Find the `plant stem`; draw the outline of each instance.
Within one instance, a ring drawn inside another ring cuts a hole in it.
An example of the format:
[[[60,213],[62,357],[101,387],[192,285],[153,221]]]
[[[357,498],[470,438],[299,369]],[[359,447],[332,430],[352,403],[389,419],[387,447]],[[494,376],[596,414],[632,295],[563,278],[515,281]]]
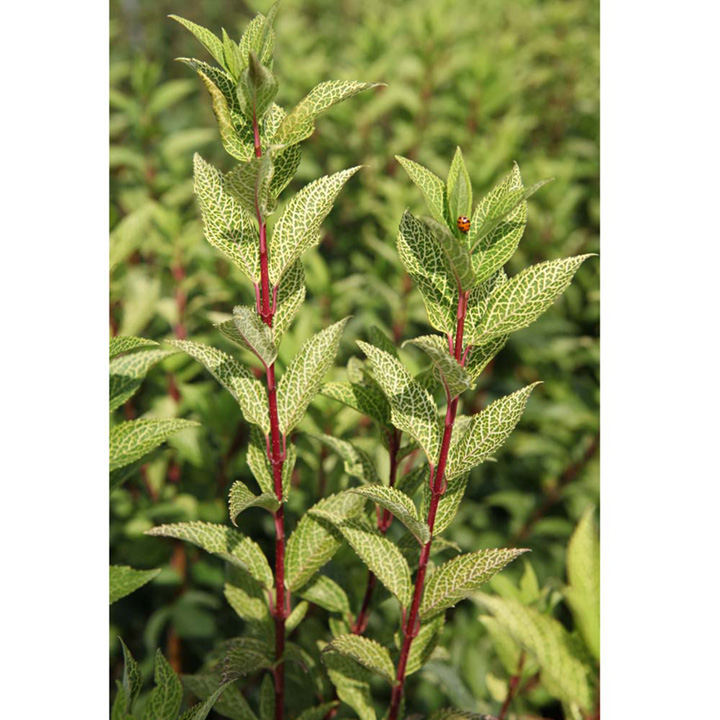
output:
[[[431,498],[427,518],[427,523],[430,533],[430,538],[421,551],[410,610],[403,628],[404,638],[397,668],[395,685],[393,686],[388,720],[397,720],[404,689],[406,667],[412,643],[420,630],[419,610],[432,543],[434,525],[439,502],[446,489],[445,474],[447,459],[460,397],[448,398],[444,428],[438,460],[436,468],[431,465],[430,480]],[[458,288],[457,322],[453,348],[455,358],[463,366],[465,361],[466,352],[463,346],[464,325],[469,293]]]
[[[511,703],[517,693],[522,675],[522,672],[525,660],[525,652],[521,652],[518,662],[517,668],[515,672],[511,677],[509,681],[508,690],[506,697],[500,710],[497,720],[505,720],[508,711]]]
[[[365,631],[369,618],[369,607],[376,581],[376,576],[369,570],[366,589],[358,616],[351,628],[353,634],[361,635]],[[390,460],[389,481],[389,487],[395,486],[398,464],[397,458],[401,441],[401,431],[393,430],[389,437],[388,448]],[[394,516],[385,508],[382,514],[378,513],[377,526],[380,533],[384,535],[390,527]]]
[[[280,506],[273,514],[276,538],[275,545],[275,586],[276,592],[274,605],[271,609],[275,622],[275,658],[276,662],[273,672],[275,696],[275,720],[282,720],[284,716],[284,663],[283,658],[285,646],[285,622],[289,613],[290,597],[285,588],[285,542],[282,473],[285,458],[284,438],[281,442],[277,404],[277,386],[275,378],[275,366],[274,362],[265,368],[268,399],[268,409],[270,424],[270,439],[267,450],[268,458],[272,468],[275,494]],[[266,225],[256,196],[255,206],[259,230],[259,250],[261,279],[258,312],[264,323],[271,328],[275,309],[270,300],[270,288]],[[257,118],[253,115],[254,148],[256,157],[261,157],[262,153]]]

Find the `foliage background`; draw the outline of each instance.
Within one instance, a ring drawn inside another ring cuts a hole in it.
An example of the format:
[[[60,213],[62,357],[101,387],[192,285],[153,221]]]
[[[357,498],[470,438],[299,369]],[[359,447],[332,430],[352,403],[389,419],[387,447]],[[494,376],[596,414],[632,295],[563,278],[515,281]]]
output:
[[[333,320],[352,314],[341,348],[339,367],[355,353],[353,341],[376,323],[400,341],[427,331],[424,309],[398,262],[394,242],[403,208],[422,212],[422,200],[392,156],[408,155],[444,176],[456,144],[462,147],[476,193],[484,192],[518,160],[527,185],[550,175],[556,180],[531,199],[526,235],[509,267],[510,274],[531,262],[598,250],[599,80],[598,6],[595,0],[413,0],[284,0],[277,20],[276,71],[281,81],[278,103],[291,106],[315,84],[329,78],[386,81],[389,87],[331,109],[307,144],[293,190],[320,175],[361,163],[367,166],[345,187],[324,227],[324,240],[305,261],[310,296],[281,350],[280,361],[290,358],[305,338]],[[110,92],[111,331],[158,339],[184,335],[223,346],[211,322],[253,296],[250,286],[204,242],[192,194],[191,161],[195,150],[223,169],[229,169],[201,83],[174,57],[198,55],[194,39],[165,15],[175,13],[216,30],[223,26],[236,37],[263,3],[113,0],[111,7]],[[115,412],[114,420],[145,415],[191,417],[203,424],[174,436],[127,484],[111,493],[110,561],[140,568],[164,568],[156,580],[111,607],[111,674],[116,678],[122,664],[117,635],[124,637],[148,677],[158,646],[182,672],[194,672],[217,641],[238,634],[241,623],[222,598],[223,568],[201,552],[141,534],[158,523],[198,519],[227,523],[226,496],[231,481],[249,476],[243,456],[247,430],[233,401],[197,365],[175,355],[157,364],[130,403]],[[567,539],[585,509],[598,503],[598,263],[587,262],[558,303],[531,327],[514,335],[481,380],[477,408],[538,378],[545,381],[497,462],[475,470],[450,537],[466,549],[521,543],[533,549],[530,561],[541,585],[551,590],[564,584]],[[472,710],[490,707],[507,680],[473,602],[452,612],[443,639],[452,673],[433,663],[411,680],[410,691],[427,711],[450,704]],[[302,440],[289,522],[323,493],[342,483],[341,467],[311,440]],[[369,432],[354,414],[318,400],[305,427],[357,438]],[[538,690],[523,700],[526,709],[544,717],[560,717],[559,708]],[[271,544],[269,516],[249,513],[244,532]],[[522,563],[499,576],[492,589],[506,593],[524,571]],[[360,595],[364,577],[359,565],[354,577]],[[368,633],[383,620],[375,611]],[[561,603],[557,617],[569,623]]]

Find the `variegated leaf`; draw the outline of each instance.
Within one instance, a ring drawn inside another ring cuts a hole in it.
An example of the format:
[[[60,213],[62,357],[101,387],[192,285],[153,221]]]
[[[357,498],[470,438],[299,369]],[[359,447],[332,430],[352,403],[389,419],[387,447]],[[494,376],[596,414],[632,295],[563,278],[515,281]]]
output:
[[[518,556],[529,551],[526,549],[509,548],[511,549],[488,549],[460,555],[444,563],[430,575],[424,591],[420,609],[420,620],[427,620],[467,597],[501,570]]]
[[[277,198],[293,178],[299,166],[301,158],[301,149],[299,145],[292,145],[281,150],[273,152],[274,173],[270,186],[270,190],[273,197]]]
[[[444,614],[441,613],[428,622],[423,623],[411,646],[406,667],[406,677],[421,669],[423,665],[427,662],[439,641],[444,624]]]
[[[292,109],[283,121],[273,139],[273,143],[277,145],[292,145],[300,142],[312,135],[314,128],[314,121],[317,116],[332,106],[366,89],[378,86],[378,83],[367,83],[352,81],[328,81],[319,84]]]
[[[114,358],[110,361],[109,398],[109,410],[112,412],[130,399],[139,388],[148,371],[157,363],[176,352],[162,349],[143,349]]]
[[[198,153],[194,155],[194,188],[201,210],[205,237],[210,244],[221,252],[251,280],[257,284],[260,280],[259,251],[259,239],[257,226],[253,218],[243,208],[227,189],[223,175],[203,159]]]
[[[288,328],[305,299],[306,290],[305,285],[305,275],[302,262],[298,260],[284,272],[279,284],[276,301],[276,308],[273,320],[272,334],[274,342],[278,345],[283,335]]]
[[[490,298],[507,280],[506,274],[501,270],[488,280],[475,285],[469,294],[467,303],[465,323],[465,331],[464,342],[469,345],[484,344],[491,342],[483,338],[481,327],[485,319]]]
[[[109,348],[109,358],[112,359],[119,355],[136,349],[154,346],[158,346],[157,342],[149,339],[131,336],[117,336],[110,339]]]
[[[269,588],[273,587],[273,574],[261,549],[254,541],[231,528],[222,525],[198,521],[162,525],[146,531],[147,535],[173,538],[187,541],[245,570],[260,583]]]
[[[156,686],[151,692],[146,705],[144,714],[145,720],[176,720],[182,701],[182,684],[172,668],[159,649],[155,656],[154,680]]]
[[[229,498],[229,513],[231,522],[235,525],[237,516],[245,510],[254,507],[261,507],[273,513],[280,505],[274,494],[263,493],[260,495],[255,495],[245,484],[238,480],[234,482],[230,489]]]
[[[423,223],[434,237],[437,245],[444,254],[449,268],[453,276],[456,286],[465,290],[471,290],[477,282],[473,268],[473,264],[468,245],[465,238],[459,238],[449,230],[445,223],[439,223],[431,218],[422,218]]]
[[[347,322],[346,318],[317,333],[305,342],[285,371],[278,385],[278,413],[281,432],[286,435],[294,428],[301,419],[309,403],[319,388],[336,355],[342,332]]]
[[[226,190],[241,206],[251,217],[256,217],[258,213],[265,219],[274,209],[275,201],[270,189],[274,171],[271,155],[267,153],[259,157],[254,157],[247,162],[239,164],[236,168],[227,173],[224,178],[224,186]]]
[[[453,438],[449,452],[446,473],[447,478],[453,478],[470,470],[487,459],[502,446],[520,420],[529,396],[538,383],[536,382],[495,401],[482,411],[472,417],[466,432]]]
[[[422,447],[431,463],[435,463],[439,449],[440,433],[437,408],[433,399],[428,392],[413,379],[403,365],[391,355],[367,343],[358,340],[358,344],[368,357],[371,365],[373,377],[383,390],[390,404],[393,424],[399,429],[415,438]]]
[[[458,294],[457,284],[445,252],[439,242],[425,225],[406,211],[401,220],[397,244],[400,259],[422,295],[429,321],[433,327],[444,333],[454,333],[457,312]]]
[[[269,278],[272,285],[276,285],[280,280],[284,272],[306,251],[318,243],[321,224],[332,208],[335,199],[347,180],[359,170],[360,165],[328,176],[324,176],[303,187],[290,201],[276,222],[268,245],[269,263]]]
[[[248,119],[254,119],[261,120],[272,103],[278,91],[278,82],[271,70],[260,62],[255,52],[248,53],[248,64],[242,74],[238,88],[238,98],[242,110]]]
[[[449,171],[447,179],[447,199],[449,214],[449,221],[454,224],[460,216],[470,217],[472,210],[472,187],[470,179],[462,154],[461,149],[457,146]]]
[[[427,720],[496,720],[493,716],[469,711],[459,710],[452,708],[443,708],[430,714]]]
[[[346,634],[335,638],[323,649],[323,653],[336,652],[349,657],[362,666],[378,674],[392,684],[394,680],[394,666],[387,649],[372,639],[353,634]]]
[[[330,512],[335,517],[345,518],[354,516],[363,510],[365,500],[358,496],[346,493],[341,493],[324,499],[314,505],[300,520],[288,540],[286,551],[286,579],[288,587],[293,592],[303,587],[333,556],[342,543],[342,537],[332,524],[313,516],[311,511],[316,510]]]
[[[223,669],[222,676],[223,682],[229,682],[238,678],[255,672],[259,670],[272,667],[274,661],[267,643],[253,638],[243,637],[230,641],[227,645],[222,665]]]
[[[207,50],[210,54],[219,64],[224,66],[224,56],[223,45],[219,38],[207,29],[190,21],[176,15],[171,14],[169,17],[182,25],[192,33]]]
[[[242,340],[245,347],[258,357],[266,368],[274,362],[277,356],[277,349],[274,343],[272,332],[268,326],[264,323],[254,308],[243,306],[236,306],[233,310],[233,321],[239,336]]]
[[[337,700],[306,709],[298,716],[297,720],[322,720],[339,704]]]
[[[430,540],[430,533],[428,527],[419,517],[415,506],[411,498],[397,488],[375,484],[371,484],[352,489],[348,492],[354,492],[371,500],[390,512],[396,518],[412,533],[422,546]]]
[[[495,337],[507,334],[528,326],[547,309],[568,286],[579,266],[591,255],[587,254],[568,258],[549,261],[530,266],[503,284],[490,296],[485,314],[477,329],[477,344],[481,344]]]
[[[264,386],[246,369],[225,353],[209,346],[185,340],[173,340],[168,342],[182,350],[203,365],[216,379],[222,386],[226,388],[237,401],[246,420],[258,426],[266,433],[270,431],[267,407],[267,394]]]
[[[507,342],[508,336],[504,335],[495,338],[481,345],[472,346],[467,355],[465,363],[465,368],[473,384],[476,383],[483,371]]]
[[[466,371],[449,352],[447,340],[441,336],[435,335],[426,335],[404,342],[403,346],[411,344],[417,347],[427,354],[440,376],[448,394],[452,400],[466,390],[472,388],[472,383]]]
[[[156,448],[176,433],[187,428],[200,426],[197,422],[189,420],[176,418],[161,419],[149,418],[144,418],[122,422],[111,428],[109,444],[109,470],[113,471],[128,465],[143,457]]]
[[[465,492],[470,474],[465,472],[450,479],[446,471],[447,487],[440,499],[436,513],[432,536],[437,536],[449,527],[456,515]],[[424,484],[423,491],[422,515],[427,516],[431,496],[429,484]]]
[[[412,590],[409,567],[406,561],[394,543],[375,529],[353,519],[344,519],[331,511],[316,506],[308,513],[313,517],[330,522],[339,530],[361,560],[389,591],[397,597],[403,607],[408,607]]]
[[[155,578],[161,571],[160,569],[142,570],[138,570],[128,566],[110,565],[109,572],[109,588],[110,604],[130,594]]]
[[[438,223],[446,223],[446,190],[445,185],[441,179],[425,167],[407,158],[396,155],[396,159],[406,171],[412,181],[422,192],[431,215]]]

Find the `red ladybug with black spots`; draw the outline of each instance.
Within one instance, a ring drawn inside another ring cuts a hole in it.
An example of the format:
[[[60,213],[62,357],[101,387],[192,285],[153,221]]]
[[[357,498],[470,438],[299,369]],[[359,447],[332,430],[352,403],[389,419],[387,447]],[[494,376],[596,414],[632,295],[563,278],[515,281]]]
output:
[[[460,231],[465,234],[469,231],[471,223],[469,218],[463,215],[463,216],[458,217],[457,222],[457,226]]]

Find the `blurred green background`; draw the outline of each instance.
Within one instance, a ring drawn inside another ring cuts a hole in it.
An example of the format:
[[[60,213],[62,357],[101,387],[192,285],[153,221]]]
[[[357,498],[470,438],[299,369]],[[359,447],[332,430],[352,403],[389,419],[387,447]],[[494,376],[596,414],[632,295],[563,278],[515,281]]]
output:
[[[276,24],[275,71],[280,80],[279,104],[291,107],[317,83],[327,79],[383,80],[389,87],[348,100],[320,118],[315,134],[305,143],[300,171],[285,196],[318,176],[360,163],[367,166],[347,184],[323,228],[323,243],[305,257],[309,297],[280,351],[281,364],[291,358],[304,339],[331,321],[352,314],[337,363],[341,369],[371,325],[379,325],[398,341],[428,332],[424,309],[396,257],[395,237],[403,208],[424,212],[421,196],[393,159],[396,153],[411,157],[444,177],[456,144],[462,147],[477,197],[519,163],[526,185],[551,175],[555,180],[530,200],[527,233],[508,269],[510,275],[531,262],[599,250],[599,9],[594,0],[307,0],[283,0]],[[196,151],[226,171],[233,165],[221,146],[207,95],[196,77],[173,57],[206,57],[192,36],[165,16],[176,13],[218,32],[222,25],[236,39],[263,3],[173,0],[112,0],[110,49],[110,320],[112,333],[160,339],[184,335],[228,349],[211,324],[236,304],[252,302],[252,287],[205,243],[192,193],[191,156]],[[250,478],[243,459],[248,432],[232,399],[197,365],[174,355],[155,367],[132,400],[114,413],[113,421],[145,415],[191,417],[203,425],[174,436],[131,480],[111,493],[110,561],[140,568],[163,567],[159,578],[111,607],[111,677],[121,672],[120,634],[150,675],[153,651],[159,646],[179,671],[194,672],[217,642],[240,633],[242,624],[222,597],[222,564],[190,547],[141,534],[158,523],[197,519],[227,523],[226,494],[232,480]],[[533,549],[529,562],[549,596],[564,583],[566,543],[582,512],[598,503],[599,263],[585,262],[567,293],[534,326],[515,334],[481,379],[475,409],[538,378],[545,381],[498,460],[475,470],[458,517],[447,536],[466,550],[520,543]],[[465,603],[452,612],[442,638],[448,656],[409,679],[418,709],[430,710],[451,704],[470,710],[494,708],[508,677],[473,603]],[[296,491],[291,495],[289,525],[322,493],[343,483],[341,466],[312,440],[300,436]],[[369,425],[322,398],[314,403],[303,429],[321,429],[377,447]],[[561,717],[558,705],[540,686],[516,701],[527,717]],[[244,532],[258,538],[272,556],[270,517],[259,512],[244,516]],[[523,572],[522,562],[504,572],[493,589],[507,593]],[[364,587],[360,565],[345,584],[357,606]],[[383,611],[374,612],[368,634],[381,630]],[[570,622],[560,602],[556,616]]]

